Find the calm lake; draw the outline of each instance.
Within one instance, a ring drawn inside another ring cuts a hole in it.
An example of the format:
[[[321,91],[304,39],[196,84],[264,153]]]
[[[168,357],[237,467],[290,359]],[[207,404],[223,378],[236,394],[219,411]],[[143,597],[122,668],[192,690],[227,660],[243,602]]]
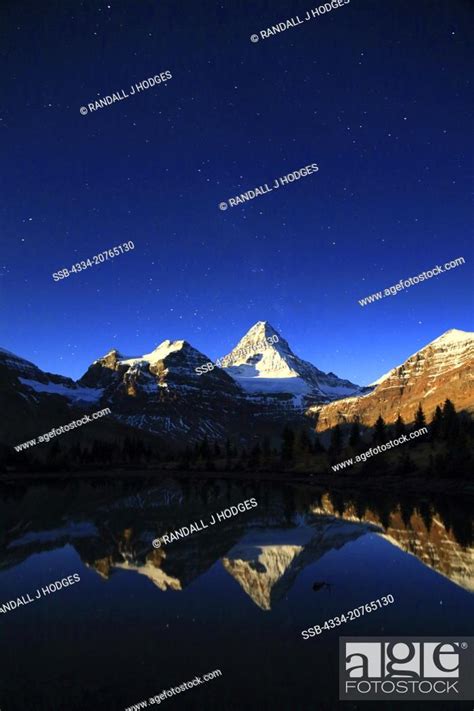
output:
[[[301,485],[223,480],[132,480],[0,485],[0,606],[22,597],[26,603],[0,614],[0,711],[119,711],[218,668],[223,675],[161,702],[168,709],[330,710],[335,709],[472,709],[472,703],[448,704],[427,702],[361,704],[338,701],[338,636],[379,635],[474,635],[474,590],[471,506],[462,499],[420,497],[400,500],[387,495],[332,492]],[[394,603],[304,641],[301,631],[390,593]],[[153,539],[195,523],[200,530],[155,549]],[[218,522],[216,513],[253,497],[259,505]],[[37,590],[77,572],[80,581],[36,599]]]

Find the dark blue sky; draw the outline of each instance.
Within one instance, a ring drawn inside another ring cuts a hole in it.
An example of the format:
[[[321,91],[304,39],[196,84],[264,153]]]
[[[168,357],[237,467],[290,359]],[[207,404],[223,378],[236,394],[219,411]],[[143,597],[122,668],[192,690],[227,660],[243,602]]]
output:
[[[91,362],[114,346],[129,356],[144,353],[166,338],[184,338],[211,357],[223,356],[256,320],[267,320],[288,339],[295,352],[318,366],[359,383],[368,383],[449,328],[472,330],[472,66],[468,30],[474,19],[474,6],[468,1],[356,0],[321,17],[254,44],[249,35],[315,7],[311,2],[169,1],[48,3],[4,2],[0,17],[3,77],[0,131],[2,165],[1,205],[3,337],[0,344],[50,371],[79,377]],[[358,299],[462,255],[466,265],[363,309]],[[223,213],[218,203],[316,161],[320,172]],[[173,80],[82,117],[79,107],[168,69]],[[132,239],[135,250],[56,283],[51,273]]]

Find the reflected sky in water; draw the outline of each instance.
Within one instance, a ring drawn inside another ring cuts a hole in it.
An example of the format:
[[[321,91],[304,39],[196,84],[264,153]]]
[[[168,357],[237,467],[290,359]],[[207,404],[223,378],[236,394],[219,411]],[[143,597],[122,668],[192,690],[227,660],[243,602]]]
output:
[[[338,635],[422,635],[473,634],[472,551],[468,544],[469,515],[459,502],[425,501],[418,507],[410,501],[364,500],[295,486],[212,481],[181,484],[172,482],[160,485],[143,482],[76,484],[11,489],[0,501],[1,520],[5,522],[0,571],[0,604],[28,593],[33,597],[37,588],[78,571],[82,582],[0,616],[0,656],[3,673],[0,682],[0,709],[5,710],[120,709],[219,667],[222,677],[165,702],[182,709],[286,709],[343,708],[337,700]],[[259,507],[157,550],[150,545],[153,538],[253,496]],[[394,604],[304,642],[300,631],[388,593],[395,596]]]

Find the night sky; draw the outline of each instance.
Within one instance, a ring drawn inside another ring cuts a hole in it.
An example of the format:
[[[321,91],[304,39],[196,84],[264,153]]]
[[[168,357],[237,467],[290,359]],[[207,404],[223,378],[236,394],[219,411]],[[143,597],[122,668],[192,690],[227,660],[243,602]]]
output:
[[[0,13],[2,69],[0,133],[2,164],[1,207],[1,274],[3,333],[0,345],[51,371],[78,378],[93,360],[115,347],[127,355],[147,353],[164,339],[185,339],[212,358],[223,356],[255,321],[268,320],[289,342],[295,352],[322,369],[367,384],[451,327],[472,331],[472,59],[469,48],[474,6],[469,0],[393,0],[358,0],[275,36],[252,44],[250,35],[316,7],[310,1],[190,1],[28,2],[4,0]],[[363,309],[358,299],[462,255],[467,264]],[[314,162],[320,172],[223,212],[218,203]],[[168,69],[172,80],[83,116],[80,107]],[[51,274],[132,239],[136,249],[55,283]]]

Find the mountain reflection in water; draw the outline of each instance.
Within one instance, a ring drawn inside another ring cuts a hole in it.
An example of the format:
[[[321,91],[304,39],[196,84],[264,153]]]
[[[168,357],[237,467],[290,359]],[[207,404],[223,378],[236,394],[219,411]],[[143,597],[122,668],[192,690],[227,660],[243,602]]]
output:
[[[6,570],[20,563],[33,554],[53,550],[68,544],[74,547],[84,564],[106,580],[122,569],[145,576],[160,590],[182,591],[220,560],[224,569],[259,608],[268,611],[290,591],[299,573],[331,551],[337,551],[350,542],[374,532],[467,590],[473,591],[471,526],[468,506],[463,512],[460,502],[442,500],[389,500],[388,496],[322,492],[302,486],[275,486],[262,483],[207,480],[196,482],[169,480],[159,484],[144,482],[102,482],[8,487],[0,499],[0,520],[5,522],[0,547],[2,552],[0,569]],[[254,496],[259,506],[158,549],[152,548],[152,539],[203,518],[207,522],[211,514]]]

